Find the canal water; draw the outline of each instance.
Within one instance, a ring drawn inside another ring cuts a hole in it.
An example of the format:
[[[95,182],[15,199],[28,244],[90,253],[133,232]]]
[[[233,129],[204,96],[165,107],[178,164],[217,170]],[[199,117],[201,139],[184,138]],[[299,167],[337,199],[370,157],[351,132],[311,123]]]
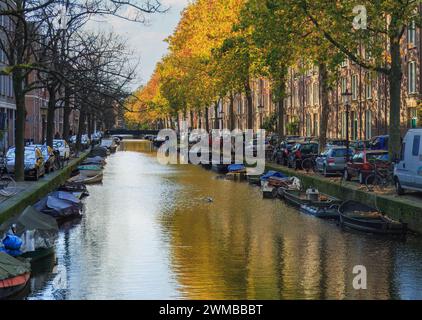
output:
[[[422,239],[411,236],[405,242],[401,242],[341,231],[335,224],[302,214],[278,200],[263,200],[259,188],[217,178],[217,174],[192,165],[164,167],[158,164],[148,145],[140,141],[126,141],[118,152],[107,159],[103,184],[89,187],[90,197],[85,199],[85,210],[83,219],[67,226],[61,231],[56,250],[56,258],[39,268],[32,279],[28,299],[413,299],[422,299]],[[367,268],[367,290],[353,290],[353,266],[362,265]]]

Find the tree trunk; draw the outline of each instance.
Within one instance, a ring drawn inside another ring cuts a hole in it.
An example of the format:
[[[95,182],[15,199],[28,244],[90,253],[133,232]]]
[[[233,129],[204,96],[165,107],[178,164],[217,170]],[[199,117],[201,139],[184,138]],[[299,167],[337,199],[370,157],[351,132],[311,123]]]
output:
[[[209,110],[207,106],[205,109],[205,128],[208,133],[209,133],[210,126],[209,125]]]
[[[49,95],[49,99],[47,113],[47,127],[46,142],[48,146],[53,147],[53,141],[55,133],[54,131],[55,123],[54,119],[55,115],[56,103],[56,93],[55,86],[49,86],[48,89]]]
[[[15,97],[16,110],[15,133],[15,175],[14,177],[16,181],[24,181],[24,144],[25,122],[26,117],[25,94],[22,87],[23,80],[22,73],[21,69],[16,69],[13,73],[13,82]]]
[[[63,122],[63,129],[62,136],[64,140],[68,141],[69,137],[70,127],[70,123],[69,123],[71,111],[70,102],[70,98],[69,89],[65,88],[65,98],[64,103]]]
[[[245,82],[244,87],[245,85],[245,93],[247,100],[247,129],[253,130],[254,129],[253,112],[253,102],[252,93],[249,81],[249,79]]]
[[[81,149],[81,137],[85,130],[86,113],[83,106],[80,111],[79,122],[78,127],[78,131],[76,139],[76,151],[78,154]]]
[[[214,126],[215,129],[219,129],[219,124],[218,109],[218,102],[215,102],[214,109],[214,114],[215,116],[214,123],[215,121]]]
[[[193,129],[194,129],[194,113],[191,109],[190,111],[190,128]]]
[[[328,122],[330,111],[328,91],[328,72],[327,67],[325,63],[319,63],[319,78],[321,97],[321,106],[320,125],[319,144],[320,152],[324,151],[327,141],[327,136]]]
[[[230,128],[229,128],[232,132],[235,128],[235,123],[234,106],[234,97],[232,93],[230,95],[229,110],[229,114]]]
[[[389,75],[390,93],[390,113],[389,136],[389,151],[391,159],[395,159],[399,157],[401,146],[400,120],[401,98],[401,84],[403,76],[401,67],[402,61],[400,54],[400,39],[395,38],[391,37],[390,41],[391,65],[391,71]]]

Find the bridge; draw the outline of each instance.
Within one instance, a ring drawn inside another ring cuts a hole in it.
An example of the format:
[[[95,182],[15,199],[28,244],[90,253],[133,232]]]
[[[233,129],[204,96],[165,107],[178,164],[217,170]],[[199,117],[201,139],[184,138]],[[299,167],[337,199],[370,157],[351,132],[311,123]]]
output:
[[[108,135],[117,135],[115,136],[124,135],[130,135],[136,137],[138,137],[144,135],[158,135],[159,131],[160,130],[138,130],[120,129],[113,129],[109,130],[106,130],[105,134]]]

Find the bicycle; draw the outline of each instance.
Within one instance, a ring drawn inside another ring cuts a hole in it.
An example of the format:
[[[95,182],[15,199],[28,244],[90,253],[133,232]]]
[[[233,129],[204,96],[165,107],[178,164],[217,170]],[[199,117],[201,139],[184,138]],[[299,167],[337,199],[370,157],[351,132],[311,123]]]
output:
[[[16,194],[17,193],[16,182],[7,172],[6,164],[6,160],[4,156],[1,160],[0,165],[0,195],[6,197],[10,197]]]
[[[312,170],[315,174],[317,172],[316,165],[316,161],[317,155],[311,155],[302,161],[301,165],[302,169],[306,171],[306,173],[308,173]]]
[[[371,174],[366,178],[365,182],[366,188],[367,186],[368,191],[373,191],[376,189],[382,191],[386,188],[394,184],[393,174],[393,170],[390,168],[381,168],[378,166],[376,161],[374,161],[373,164],[374,167]]]

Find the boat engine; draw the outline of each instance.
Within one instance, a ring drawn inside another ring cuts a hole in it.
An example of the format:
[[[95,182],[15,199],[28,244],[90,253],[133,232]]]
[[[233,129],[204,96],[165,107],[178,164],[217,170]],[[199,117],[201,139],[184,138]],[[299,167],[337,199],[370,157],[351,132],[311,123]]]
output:
[[[318,190],[313,188],[311,188],[306,191],[306,193],[307,199],[311,201],[319,201],[320,199],[320,194]]]

